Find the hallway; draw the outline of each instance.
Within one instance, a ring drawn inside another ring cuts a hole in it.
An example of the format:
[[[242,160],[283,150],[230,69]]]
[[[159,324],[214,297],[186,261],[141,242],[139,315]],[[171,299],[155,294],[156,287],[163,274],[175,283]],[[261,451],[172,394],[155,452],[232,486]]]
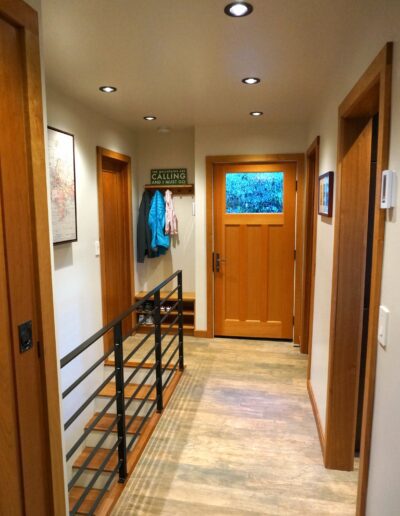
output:
[[[134,514],[213,515],[267,514],[272,515],[355,515],[357,472],[344,472],[327,470],[323,467],[320,446],[306,387],[306,358],[290,343],[219,339],[212,340],[185,338],[186,370],[137,467],[113,512],[113,516],[126,516]]]

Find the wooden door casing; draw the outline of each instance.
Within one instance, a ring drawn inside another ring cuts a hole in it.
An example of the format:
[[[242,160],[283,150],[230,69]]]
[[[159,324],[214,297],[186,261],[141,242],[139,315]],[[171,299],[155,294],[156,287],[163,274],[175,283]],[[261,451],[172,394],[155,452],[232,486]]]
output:
[[[251,337],[293,339],[294,273],[295,199],[296,165],[291,163],[268,164],[214,165],[214,251],[227,261],[221,263],[221,271],[214,274],[215,310],[215,335]],[[277,172],[284,172],[284,206],[283,213],[260,214],[225,214],[225,176],[227,172]]]
[[[103,324],[107,324],[131,306],[134,301],[132,228],[130,158],[114,152],[98,148],[98,168],[100,231],[102,282]],[[132,329],[132,316],[123,321],[123,333],[125,334]],[[104,340],[106,351],[112,346],[112,337],[109,333]]]

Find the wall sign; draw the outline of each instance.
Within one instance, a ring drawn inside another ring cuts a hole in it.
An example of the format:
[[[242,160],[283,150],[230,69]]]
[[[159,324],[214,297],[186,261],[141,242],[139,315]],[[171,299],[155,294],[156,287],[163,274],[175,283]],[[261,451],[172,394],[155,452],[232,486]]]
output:
[[[74,147],[74,136],[68,133],[49,127],[48,128],[48,148],[51,196],[51,206],[53,237],[53,244],[57,244],[77,241],[76,191],[75,178]]]
[[[151,184],[156,185],[180,185],[187,184],[187,168],[180,168],[178,169],[151,169]]]

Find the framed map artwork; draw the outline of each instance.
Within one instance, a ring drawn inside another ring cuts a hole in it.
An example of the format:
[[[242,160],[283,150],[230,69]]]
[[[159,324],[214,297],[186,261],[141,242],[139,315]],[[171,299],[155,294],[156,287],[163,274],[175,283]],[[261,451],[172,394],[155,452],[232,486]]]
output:
[[[58,244],[77,241],[77,228],[76,195],[74,140],[74,135],[48,126],[48,154],[50,178],[51,202],[52,227],[53,233],[53,244]]]

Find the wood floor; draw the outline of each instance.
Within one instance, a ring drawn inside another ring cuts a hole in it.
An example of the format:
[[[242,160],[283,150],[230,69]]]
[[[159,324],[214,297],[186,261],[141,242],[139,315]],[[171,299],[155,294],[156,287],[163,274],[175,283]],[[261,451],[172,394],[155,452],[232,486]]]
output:
[[[220,339],[210,340],[187,337],[185,343],[187,368],[144,453],[113,512],[113,516],[150,515],[255,515],[355,515],[357,472],[343,472],[327,470],[323,467],[320,446],[306,387],[306,359],[289,343]]]

